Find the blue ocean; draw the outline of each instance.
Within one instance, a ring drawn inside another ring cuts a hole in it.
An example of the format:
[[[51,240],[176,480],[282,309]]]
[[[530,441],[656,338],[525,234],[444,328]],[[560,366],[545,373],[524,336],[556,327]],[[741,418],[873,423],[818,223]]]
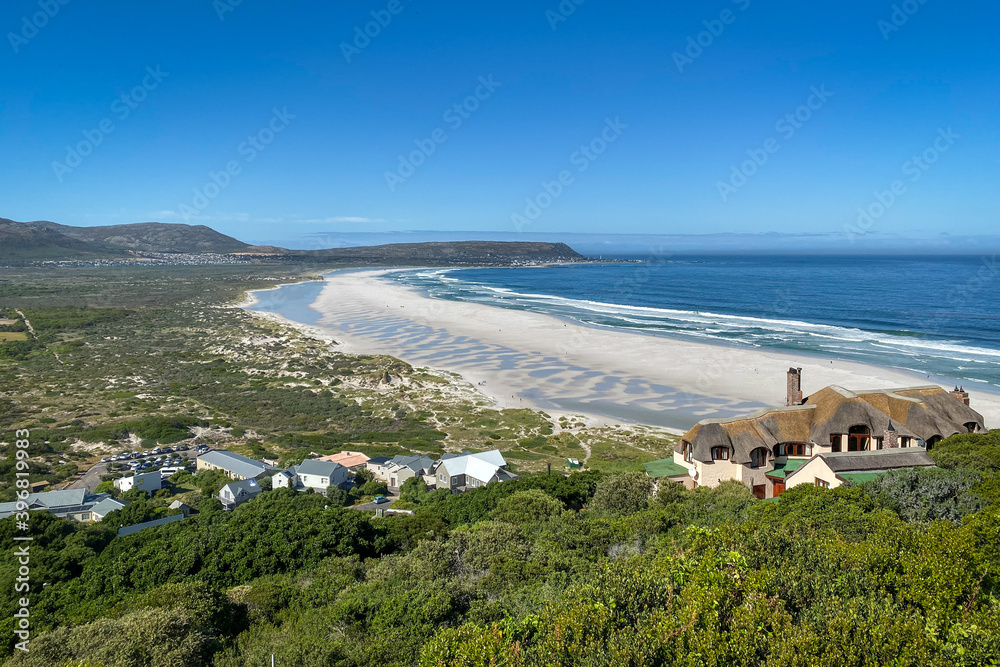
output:
[[[391,278],[436,298],[475,302],[507,308],[543,312],[583,324],[731,346],[741,346],[859,362],[907,370],[939,382],[963,384],[967,387],[1000,392],[1000,268],[995,257],[817,256],[800,257],[712,256],[655,261],[566,265],[537,268],[483,269],[412,269],[391,274]]]

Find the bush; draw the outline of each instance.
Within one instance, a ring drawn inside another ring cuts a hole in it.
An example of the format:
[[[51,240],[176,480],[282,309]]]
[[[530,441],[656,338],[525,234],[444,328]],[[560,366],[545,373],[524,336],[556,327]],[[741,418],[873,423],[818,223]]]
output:
[[[563,503],[537,488],[515,493],[501,500],[493,512],[493,517],[498,520],[513,524],[523,524],[536,522],[559,516],[565,508]]]
[[[653,484],[649,476],[642,472],[629,472],[608,477],[598,483],[596,491],[588,507],[595,512],[611,516],[622,516],[636,513],[647,507],[652,492]]]

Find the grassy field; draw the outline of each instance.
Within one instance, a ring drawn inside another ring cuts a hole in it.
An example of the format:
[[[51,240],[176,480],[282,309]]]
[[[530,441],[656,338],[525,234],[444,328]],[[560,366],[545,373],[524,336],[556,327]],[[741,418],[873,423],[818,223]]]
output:
[[[4,332],[0,331],[0,342],[11,341],[25,341],[29,338],[26,332]]]

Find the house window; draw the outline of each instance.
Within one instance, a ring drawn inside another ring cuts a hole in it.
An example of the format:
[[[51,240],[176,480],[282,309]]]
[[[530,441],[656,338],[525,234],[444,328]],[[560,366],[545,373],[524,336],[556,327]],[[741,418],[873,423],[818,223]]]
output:
[[[693,463],[693,448],[690,442],[683,441],[682,444],[682,453],[684,461],[689,463]]]
[[[729,460],[730,456],[729,447],[718,446],[712,448],[711,450],[712,460]]]
[[[842,452],[842,435],[838,434],[833,434],[835,435],[831,435],[831,452]]]
[[[802,443],[785,443],[777,446],[775,449],[777,456],[811,456],[811,448],[809,445]]]
[[[750,468],[757,468],[767,465],[767,460],[768,450],[764,448],[757,448],[752,451],[750,455]]]
[[[867,426],[859,425],[850,428],[848,436],[848,451],[868,451],[871,447],[871,435],[870,430]]]
[[[830,483],[826,481],[819,478],[814,478],[814,483],[816,487],[821,488],[830,489]]]

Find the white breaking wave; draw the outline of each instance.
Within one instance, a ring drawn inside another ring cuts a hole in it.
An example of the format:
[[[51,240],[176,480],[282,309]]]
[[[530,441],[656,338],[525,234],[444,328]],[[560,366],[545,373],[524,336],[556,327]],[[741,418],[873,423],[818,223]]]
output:
[[[587,324],[605,326],[637,332],[712,341],[730,345],[735,343],[756,347],[790,348],[877,363],[887,363],[885,356],[888,352],[898,358],[887,362],[901,366],[908,362],[933,358],[959,363],[984,365],[999,372],[1000,350],[967,345],[958,340],[921,338],[806,321],[621,304],[529,292],[518,292],[510,288],[483,284],[444,275],[457,269],[396,273],[405,282],[409,278],[417,278],[436,296],[506,307],[516,307],[565,317]],[[949,362],[951,373],[957,368]],[[928,369],[914,371],[925,374]]]

